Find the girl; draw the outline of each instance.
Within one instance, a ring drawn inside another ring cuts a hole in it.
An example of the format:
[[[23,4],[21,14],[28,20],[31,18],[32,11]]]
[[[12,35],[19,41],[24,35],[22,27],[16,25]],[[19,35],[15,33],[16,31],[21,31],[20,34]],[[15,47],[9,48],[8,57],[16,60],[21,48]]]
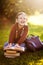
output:
[[[11,31],[9,37],[9,39],[8,44],[7,42],[4,46],[4,49],[9,48],[11,47],[12,49],[12,45],[14,49],[18,47],[18,48],[22,48],[23,51],[25,51],[25,45],[24,41],[26,40],[28,31],[27,18],[27,17],[26,13],[22,12],[19,12],[16,17],[16,21],[15,24],[12,25]]]

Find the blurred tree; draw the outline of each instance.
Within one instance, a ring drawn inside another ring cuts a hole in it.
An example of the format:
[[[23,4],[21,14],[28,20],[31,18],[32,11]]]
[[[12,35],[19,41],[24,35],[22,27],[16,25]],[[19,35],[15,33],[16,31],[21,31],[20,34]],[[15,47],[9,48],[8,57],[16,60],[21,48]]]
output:
[[[23,11],[30,15],[30,13],[31,15],[33,11],[31,11],[33,10],[29,8],[29,6],[28,8],[26,3],[25,0],[0,0],[0,15],[3,16],[4,16],[10,19],[14,22],[15,18],[17,12],[22,11]]]
[[[0,14],[3,15],[8,16],[6,17],[11,17],[13,14],[15,7],[15,3],[16,2],[12,3],[8,0],[1,0],[0,5],[1,10],[0,8]]]
[[[0,3],[0,12],[1,18],[6,17],[11,19],[12,21],[15,17],[16,11],[15,9],[16,7],[15,6],[15,2],[18,0],[1,0]],[[14,2],[13,3],[13,1],[14,1]]]

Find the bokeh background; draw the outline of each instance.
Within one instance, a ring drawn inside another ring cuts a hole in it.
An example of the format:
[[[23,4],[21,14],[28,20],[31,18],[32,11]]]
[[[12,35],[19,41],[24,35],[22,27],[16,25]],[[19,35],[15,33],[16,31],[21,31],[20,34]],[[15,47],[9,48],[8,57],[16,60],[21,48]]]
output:
[[[43,50],[38,51],[34,52],[27,51],[24,55],[24,52],[19,58],[13,59],[9,59],[4,57],[3,47],[4,43],[8,41],[11,27],[15,22],[15,20],[16,14],[20,11],[26,12],[28,16],[28,25],[29,29],[28,36],[31,34],[33,34],[40,37],[41,41],[43,41],[43,0],[0,0],[0,65],[9,65],[7,64],[12,65],[43,65]]]

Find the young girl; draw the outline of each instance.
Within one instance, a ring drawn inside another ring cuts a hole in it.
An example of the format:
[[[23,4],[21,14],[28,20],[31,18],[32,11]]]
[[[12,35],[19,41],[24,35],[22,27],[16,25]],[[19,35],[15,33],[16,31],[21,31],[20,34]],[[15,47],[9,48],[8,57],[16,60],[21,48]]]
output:
[[[22,48],[23,52],[25,49],[25,45],[24,41],[26,40],[28,31],[27,18],[27,17],[26,13],[22,12],[19,12],[16,17],[16,21],[15,24],[12,25],[11,31],[9,37],[9,39],[8,44],[7,42],[4,46],[4,49],[14,46],[14,49],[18,47],[18,48]]]

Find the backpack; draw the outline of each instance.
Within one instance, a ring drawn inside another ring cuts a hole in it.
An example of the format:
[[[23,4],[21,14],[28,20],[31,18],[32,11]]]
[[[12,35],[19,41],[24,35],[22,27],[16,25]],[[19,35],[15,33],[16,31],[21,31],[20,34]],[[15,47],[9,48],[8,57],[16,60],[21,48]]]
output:
[[[31,36],[26,39],[26,43],[27,49],[28,49],[32,51],[34,51],[39,50],[43,48],[43,44],[39,37],[40,36],[31,35],[33,36]]]

